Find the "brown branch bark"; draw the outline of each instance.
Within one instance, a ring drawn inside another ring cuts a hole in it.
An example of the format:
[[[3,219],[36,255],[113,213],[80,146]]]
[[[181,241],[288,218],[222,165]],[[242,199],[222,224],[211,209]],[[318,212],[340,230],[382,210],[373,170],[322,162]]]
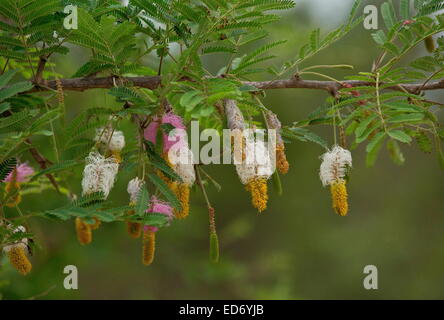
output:
[[[64,90],[73,91],[83,91],[91,89],[102,88],[111,88],[115,86],[118,80],[118,77],[104,77],[100,78],[80,78],[64,79],[60,79],[61,84]],[[152,89],[158,88],[162,79],[158,76],[144,76],[140,77],[128,77],[123,79],[125,82],[130,83],[134,86]],[[49,89],[57,90],[56,80],[43,80],[40,86],[37,85],[32,89],[27,93],[45,91],[51,90]]]
[[[340,89],[346,85],[351,85],[352,87],[363,86],[371,86],[375,84],[370,82],[351,80],[346,80],[338,82],[332,81],[304,80],[294,76],[293,78],[281,80],[263,81],[256,82],[252,81],[246,81],[242,83],[246,85],[251,85],[263,90],[295,88],[324,90],[328,92],[333,93]],[[99,78],[82,78],[62,79],[60,80],[64,90],[75,91],[83,91],[98,88],[111,88],[115,86],[117,79],[116,77],[103,77]],[[423,83],[397,85],[387,88],[393,90],[405,90],[411,93],[421,91],[444,89],[444,78],[443,80],[430,82],[423,86]],[[161,76],[141,76],[139,77],[128,77],[120,79],[127,83],[131,83],[133,86],[154,89],[161,85]],[[57,85],[55,80],[46,81],[42,79],[41,86],[37,85],[28,92],[48,91],[49,89],[57,90]]]
[[[39,61],[35,77],[34,82],[37,84],[41,82],[43,77],[43,73],[47,62],[48,57],[46,56],[41,56],[39,59]]]
[[[238,107],[236,100],[228,99],[224,99],[224,108],[227,121],[227,127],[232,131],[231,141],[234,145],[233,154],[233,158],[235,163],[241,163],[244,157],[244,137],[243,133],[245,128],[245,121],[242,113]]]
[[[225,99],[224,102],[225,113],[227,118],[227,122],[228,128],[232,130],[236,130],[236,129],[241,131],[245,129],[245,122],[242,113],[237,106],[237,102],[235,100],[229,99]]]
[[[39,165],[42,170],[47,168],[47,166],[52,164],[52,162],[45,158],[36,148],[32,146],[32,142],[28,139],[26,139],[26,143],[30,146],[29,151],[34,159]],[[58,192],[60,192],[59,187],[53,175],[51,174],[45,174],[45,175],[57,191]]]

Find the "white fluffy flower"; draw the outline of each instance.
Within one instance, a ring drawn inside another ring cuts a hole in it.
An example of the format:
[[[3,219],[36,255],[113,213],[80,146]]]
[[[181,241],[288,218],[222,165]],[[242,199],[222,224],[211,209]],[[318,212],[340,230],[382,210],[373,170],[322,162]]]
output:
[[[125,146],[125,139],[124,135],[122,131],[114,131],[110,128],[100,128],[96,130],[96,134],[95,141],[99,141],[105,145],[108,145],[110,151],[116,151],[118,152],[122,150]]]
[[[84,195],[96,192],[104,192],[105,198],[108,196],[111,189],[113,187],[114,181],[118,171],[118,164],[116,163],[114,158],[105,158],[100,154],[96,152],[92,152],[86,159],[87,164],[84,169],[82,183],[82,194]]]
[[[129,193],[130,197],[130,202],[135,203],[137,202],[137,198],[141,188],[143,185],[144,183],[145,182],[137,177],[129,181],[127,188],[127,192]]]
[[[19,247],[23,249],[27,249],[28,241],[27,237],[22,239],[13,244],[4,246],[3,250],[6,254],[7,253],[12,249],[18,247]],[[26,228],[23,226],[19,226],[13,230],[13,233],[22,232],[22,233],[26,232]],[[8,226],[9,229],[12,227]]]
[[[193,152],[189,148],[187,144],[186,144],[176,149],[171,148],[169,154],[169,159],[172,164],[173,169],[182,179],[183,183],[189,186],[193,185],[195,181],[194,159]]]
[[[346,150],[339,146],[335,146],[332,150],[327,152],[321,156],[322,162],[320,169],[320,178],[324,186],[329,185],[336,181],[341,181],[345,177],[347,169],[352,166],[352,157],[350,151]]]
[[[263,178],[267,179],[271,177],[275,169],[275,165],[272,160],[267,146],[265,142],[261,140],[254,141],[250,139],[247,139],[245,147],[245,152],[246,156],[241,164],[236,164],[237,173],[242,183],[246,184],[253,179],[258,178]]]

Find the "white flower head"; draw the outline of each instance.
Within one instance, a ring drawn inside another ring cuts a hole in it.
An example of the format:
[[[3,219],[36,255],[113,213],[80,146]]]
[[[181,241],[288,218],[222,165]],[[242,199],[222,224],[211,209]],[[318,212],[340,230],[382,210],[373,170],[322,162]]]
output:
[[[189,186],[193,185],[195,181],[194,158],[193,152],[190,150],[187,143],[180,145],[180,147],[175,149],[171,148],[169,154],[169,159],[172,164],[172,168],[176,173],[178,175],[182,178],[183,183]]]
[[[256,140],[246,139],[245,152],[246,157],[241,164],[236,164],[236,168],[238,175],[240,179],[243,184],[248,184],[252,179],[263,178],[267,179],[271,177],[275,169],[275,165],[272,160],[266,143],[262,140]]]
[[[91,152],[86,159],[86,165],[84,169],[82,183],[82,194],[85,195],[96,192],[104,192],[105,198],[108,197],[109,193],[113,186],[118,170],[118,165],[113,157],[107,158],[96,152]]]
[[[125,139],[124,135],[122,131],[113,131],[112,128],[99,128],[96,130],[96,134],[95,141],[99,141],[105,145],[108,145],[110,151],[114,151],[118,152],[122,150],[125,146]]]
[[[141,188],[143,185],[144,183],[145,182],[137,177],[136,177],[128,182],[127,191],[129,193],[130,197],[130,202],[135,203],[137,202],[137,198]]]
[[[321,156],[322,162],[320,168],[320,178],[324,187],[337,181],[342,181],[346,175],[348,168],[352,167],[352,157],[350,151],[346,150],[339,146],[335,146],[332,150],[325,153]]]
[[[22,239],[12,244],[4,246],[3,251],[6,253],[8,253],[11,249],[19,247],[23,249],[27,249],[28,241],[27,237]],[[13,230],[13,233],[23,232],[22,233],[26,232],[26,228],[23,226],[19,226]],[[11,226],[8,226],[8,229],[11,229]]]

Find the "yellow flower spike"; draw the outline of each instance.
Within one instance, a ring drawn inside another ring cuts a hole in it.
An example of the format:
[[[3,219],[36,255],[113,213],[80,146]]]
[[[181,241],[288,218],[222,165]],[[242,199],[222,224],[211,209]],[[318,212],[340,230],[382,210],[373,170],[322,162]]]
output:
[[[436,49],[435,42],[432,36],[428,36],[425,40],[425,45],[428,52],[433,53],[435,50]]]
[[[243,136],[242,131],[236,131],[231,137],[231,152],[232,152],[235,163],[245,161],[246,157],[245,146],[245,139]]]
[[[190,191],[190,187],[186,184],[181,183],[177,183],[174,188],[173,190],[181,204],[181,210],[179,211],[175,210],[174,212],[177,219],[185,219],[189,214],[189,205]]]
[[[157,170],[155,171],[158,176],[168,185],[170,185],[172,183],[171,179],[169,179],[161,170]]]
[[[128,222],[127,225],[127,231],[130,236],[130,237],[135,239],[140,237],[141,235],[142,230],[142,226],[140,223]]]
[[[90,226],[91,230],[95,230],[99,228],[101,224],[101,221],[95,217],[94,216],[95,223],[91,225]]]
[[[116,163],[120,164],[122,161],[122,159],[120,151],[111,151],[112,156],[115,158],[116,162]]]
[[[31,270],[32,269],[32,265],[27,256],[25,250],[26,250],[26,246],[22,244],[18,244],[20,245],[12,245],[10,249],[8,250],[7,255],[12,266],[23,275],[27,275]]]
[[[284,145],[278,145],[276,148],[276,152],[277,168],[281,174],[285,174],[288,173],[289,169],[289,164],[286,157]]]
[[[59,105],[64,105],[65,100],[64,97],[64,93],[62,84],[60,80],[61,79],[56,78],[55,83],[56,81],[57,97]]]
[[[152,264],[153,260],[154,260],[155,248],[155,234],[157,233],[151,230],[146,230],[145,232],[144,230],[143,241],[142,256],[142,260],[143,264],[147,266]]]
[[[84,245],[88,244],[92,242],[92,235],[91,226],[83,221],[81,218],[77,217],[75,220],[75,224],[77,236],[78,240],[80,244]]]
[[[252,202],[253,206],[258,209],[259,213],[260,212],[264,211],[267,207],[268,198],[267,181],[265,178],[257,178],[259,179],[254,179],[250,180],[246,186],[247,191],[251,192]]]
[[[348,203],[347,198],[348,198],[346,186],[346,182],[344,181],[340,181],[333,183],[330,188],[331,188],[331,192],[333,204],[333,208],[335,209],[336,213],[342,216],[346,216],[348,212]]]
[[[12,180],[12,181],[7,182],[6,185],[5,190],[8,195],[11,194],[15,194],[7,201],[6,206],[10,207],[14,207],[20,203],[22,199],[20,192],[20,184],[17,182]]]
[[[142,230],[142,226],[140,223],[132,222],[127,222],[127,231],[130,236],[130,237],[135,239],[140,237],[141,235]],[[132,215],[135,213],[134,210],[130,210],[128,213],[128,215]]]
[[[285,149],[285,145],[281,134],[282,130],[282,125],[276,114],[270,111],[263,112],[263,115],[268,129],[275,130],[276,145],[275,149],[276,153],[276,166],[278,170],[281,174],[286,174],[289,170],[289,164],[286,158]]]
[[[18,193],[12,197],[6,204],[6,206],[12,208],[16,206],[21,202],[22,198],[21,194],[19,193]]]

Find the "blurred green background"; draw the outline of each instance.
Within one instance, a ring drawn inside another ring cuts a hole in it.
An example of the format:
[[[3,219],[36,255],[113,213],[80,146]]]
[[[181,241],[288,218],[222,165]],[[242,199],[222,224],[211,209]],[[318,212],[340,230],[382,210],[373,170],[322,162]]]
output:
[[[183,221],[177,221],[157,234],[157,250],[154,264],[148,268],[141,264],[141,241],[129,238],[122,223],[104,224],[94,234],[93,244],[81,247],[76,240],[73,221],[63,222],[35,219],[29,221],[39,246],[32,258],[33,269],[30,275],[22,278],[2,257],[0,273],[0,291],[4,299],[38,298],[43,299],[439,299],[444,298],[444,234],[443,174],[434,156],[422,154],[414,143],[410,148],[403,147],[407,161],[402,168],[393,164],[384,150],[374,168],[365,168],[365,145],[353,151],[354,165],[349,185],[350,215],[343,218],[332,212],[329,191],[323,188],[318,176],[322,147],[309,143],[295,142],[287,145],[287,156],[291,165],[290,173],[283,177],[284,194],[280,198],[270,185],[269,209],[260,215],[250,204],[250,197],[239,181],[232,165],[213,165],[205,169],[224,187],[219,193],[211,185],[207,188],[211,202],[215,207],[221,254],[220,263],[214,266],[208,262],[208,217],[203,198],[199,191],[193,191],[190,217]],[[292,57],[307,40],[309,30],[321,25],[324,34],[345,19],[352,2],[348,0],[296,0],[296,8],[284,14],[282,21],[269,26],[273,40],[287,38],[289,42],[274,51],[279,57],[274,64]],[[368,30],[359,25],[350,35],[305,64],[352,64],[359,71],[369,71],[378,52]],[[267,92],[265,105],[277,113],[285,125],[303,118],[325,101],[326,93],[318,91],[285,89]],[[70,119],[84,108],[113,103],[113,99],[98,89],[83,93],[69,93],[66,103]],[[50,189],[41,194],[26,196],[21,205],[22,211],[57,208],[67,201]],[[85,60],[85,52],[75,48],[68,57],[60,58],[57,71],[69,77]],[[109,199],[122,206],[128,202],[126,184],[133,177],[121,173]],[[72,264],[79,269],[79,289],[70,291],[63,288],[63,267]],[[379,273],[379,290],[365,290],[363,286],[365,265],[377,265]],[[205,60],[210,70],[217,71],[224,56],[214,56]],[[81,168],[70,179],[69,184],[80,194]],[[314,130],[332,143],[331,129],[319,127]],[[36,141],[44,154],[51,155],[51,147],[47,140]],[[334,77],[340,78],[354,71],[331,72]],[[133,132],[128,122],[121,127],[129,135]],[[433,98],[441,102],[443,94],[435,91]],[[420,48],[413,55],[425,54],[425,50]],[[268,79],[266,74],[256,79]]]

